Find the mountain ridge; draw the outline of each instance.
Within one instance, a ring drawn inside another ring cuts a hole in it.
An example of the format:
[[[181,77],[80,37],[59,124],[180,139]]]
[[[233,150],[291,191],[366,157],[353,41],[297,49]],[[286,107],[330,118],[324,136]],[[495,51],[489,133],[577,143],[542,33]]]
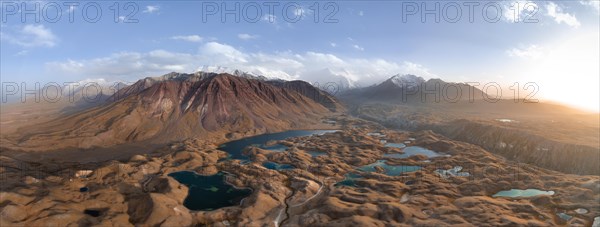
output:
[[[42,150],[50,146],[56,149],[106,147],[131,142],[150,141],[164,143],[181,140],[197,136],[223,136],[229,133],[247,133],[266,132],[299,128],[320,122],[322,117],[345,110],[334,98],[305,82],[284,83],[279,86],[257,79],[252,79],[226,74],[208,74],[190,75],[166,74],[163,81],[146,78],[120,90],[111,98],[113,101],[59,118],[46,123],[24,128],[21,135],[9,136],[14,147],[35,150]],[[316,98],[327,100],[333,103],[328,106]]]

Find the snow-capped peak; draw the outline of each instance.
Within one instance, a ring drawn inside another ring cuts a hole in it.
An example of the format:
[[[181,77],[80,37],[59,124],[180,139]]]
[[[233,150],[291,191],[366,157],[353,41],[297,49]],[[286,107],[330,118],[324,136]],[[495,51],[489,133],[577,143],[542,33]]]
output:
[[[262,80],[267,80],[267,77],[259,73],[252,73],[237,69],[233,69],[228,67],[220,66],[211,66],[205,65],[201,67],[197,69],[197,71],[205,73],[225,73],[240,77],[247,78],[257,79]]]
[[[390,78],[390,79],[393,83],[399,87],[407,87],[419,86],[420,84],[425,82],[425,80],[421,77],[416,76],[411,74],[407,74],[403,75],[398,74]]]

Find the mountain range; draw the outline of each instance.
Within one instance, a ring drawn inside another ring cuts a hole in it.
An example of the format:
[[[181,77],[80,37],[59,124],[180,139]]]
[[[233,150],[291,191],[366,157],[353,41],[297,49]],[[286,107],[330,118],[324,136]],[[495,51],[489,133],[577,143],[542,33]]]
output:
[[[480,100],[483,98],[484,92],[477,88],[464,83],[458,83],[446,82],[440,79],[432,79],[426,80],[421,77],[409,74],[403,75],[398,74],[389,78],[381,83],[368,87],[363,88],[346,90],[340,94],[341,98],[351,103],[358,103],[366,101],[379,101],[400,104],[405,103],[416,104],[447,103],[464,102],[469,101]]]
[[[225,136],[233,133],[253,134],[299,128],[320,122],[322,117],[334,113],[344,111],[344,107],[332,96],[303,81],[268,81],[264,78],[242,73],[236,75],[199,72],[194,74],[170,73],[160,77],[150,77],[142,79],[131,85],[121,89],[101,104],[61,116],[52,121],[21,128],[20,133],[8,136],[8,141],[15,141],[10,145],[23,150],[47,150],[49,146],[53,149],[104,147],[131,142],[166,143],[199,136]]]

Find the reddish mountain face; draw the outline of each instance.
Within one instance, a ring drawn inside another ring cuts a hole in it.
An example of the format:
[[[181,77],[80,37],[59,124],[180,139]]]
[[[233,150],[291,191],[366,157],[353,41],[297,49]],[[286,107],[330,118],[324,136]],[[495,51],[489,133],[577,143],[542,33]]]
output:
[[[67,116],[61,117],[51,122],[34,127],[22,128],[23,133],[12,138],[15,147],[28,150],[41,150],[48,149],[105,147],[130,142],[147,141],[153,143],[162,143],[194,137],[211,136],[221,136],[231,133],[251,134],[305,127],[320,121],[322,117],[337,111],[343,111],[343,107],[332,97],[306,83],[294,82],[275,85],[259,79],[246,78],[225,74],[198,73],[194,74],[176,74],[172,73],[158,78],[145,78],[113,95],[106,104]]]
[[[330,94],[319,89],[313,86],[309,83],[304,81],[299,80],[291,81],[273,80],[271,81],[267,81],[267,83],[280,87],[298,92],[299,93],[326,107],[332,111],[343,110],[344,108],[333,95],[336,94]]]

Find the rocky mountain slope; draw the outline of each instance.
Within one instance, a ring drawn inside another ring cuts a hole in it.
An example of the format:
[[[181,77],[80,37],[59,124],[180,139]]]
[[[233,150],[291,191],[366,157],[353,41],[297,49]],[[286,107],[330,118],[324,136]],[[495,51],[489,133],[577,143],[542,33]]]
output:
[[[541,103],[537,104],[516,104],[511,100],[491,104],[479,102],[447,105],[421,105],[417,106],[375,103],[367,103],[351,109],[351,113],[362,118],[378,122],[387,127],[406,130],[432,130],[452,139],[466,142],[480,146],[491,152],[501,155],[510,160],[536,165],[545,168],[575,174],[600,174],[600,161],[597,157],[600,153],[598,115],[594,116],[564,107]]]
[[[259,78],[244,77],[227,74],[205,73],[185,74],[171,73],[160,77],[143,79],[128,87],[121,89],[102,105],[66,116],[62,116],[52,121],[19,129],[21,133],[6,136],[9,142],[2,145],[21,150],[37,150],[104,147],[131,142],[163,143],[201,136],[210,137],[231,134],[253,134],[305,127],[319,121],[322,117],[335,111],[342,111],[343,107],[336,103],[335,99],[305,83],[296,82],[286,83],[282,86],[276,86]],[[329,103],[317,102],[319,99],[327,99]]]

